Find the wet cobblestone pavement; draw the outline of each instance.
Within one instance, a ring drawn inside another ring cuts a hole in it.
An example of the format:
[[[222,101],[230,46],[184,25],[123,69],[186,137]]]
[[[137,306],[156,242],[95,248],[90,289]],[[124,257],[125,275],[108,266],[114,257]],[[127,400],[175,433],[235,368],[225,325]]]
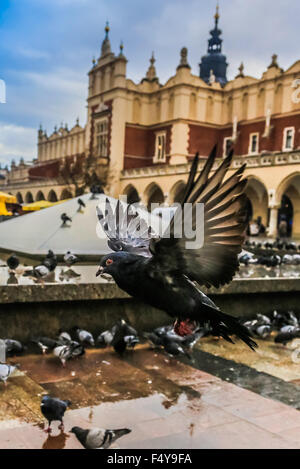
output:
[[[20,363],[21,372],[8,380],[7,389],[0,383],[0,448],[30,448],[43,449],[81,448],[80,444],[69,430],[76,425],[85,428],[97,427],[116,428],[125,426],[132,429],[131,433],[122,438],[115,447],[124,448],[260,448],[300,448],[300,412],[280,402],[264,397],[198,369],[202,363],[190,365],[166,357],[162,352],[155,352],[144,346],[140,346],[134,351],[128,351],[122,359],[110,350],[88,350],[84,358],[68,362],[65,370],[53,356],[30,355],[11,360]],[[41,396],[46,393],[72,401],[71,409],[65,414],[65,434],[58,430],[57,422],[53,424],[53,433],[49,436],[43,432],[44,422],[39,409]]]

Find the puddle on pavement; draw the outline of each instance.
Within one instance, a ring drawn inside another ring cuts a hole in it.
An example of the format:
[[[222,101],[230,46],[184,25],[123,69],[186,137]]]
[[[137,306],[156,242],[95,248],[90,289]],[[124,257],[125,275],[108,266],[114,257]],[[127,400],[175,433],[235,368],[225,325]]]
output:
[[[103,426],[110,429],[113,421],[118,426],[134,427],[143,421],[160,419],[164,420],[171,415],[179,415],[178,422],[187,411],[196,412],[201,408],[201,394],[188,384],[181,384],[183,372],[187,375],[187,367],[182,363],[169,359],[162,353],[157,353],[141,345],[136,350],[125,353],[124,357],[119,357],[115,352],[108,350],[88,350],[83,358],[69,361],[64,369],[58,360],[50,355],[30,355],[17,357],[23,375],[10,378],[6,388],[0,384],[0,436],[4,429],[10,442],[8,422],[14,419],[14,430],[23,429],[34,447],[49,449],[73,447],[75,443],[73,436],[68,433],[75,424],[84,428]],[[59,432],[55,423],[53,433],[47,436],[43,431],[44,421],[40,411],[40,401],[43,393],[71,400],[71,412],[66,413],[65,423],[66,433]],[[184,424],[188,437],[191,438],[194,423],[190,421]],[[25,447],[28,441],[19,440],[18,447]]]

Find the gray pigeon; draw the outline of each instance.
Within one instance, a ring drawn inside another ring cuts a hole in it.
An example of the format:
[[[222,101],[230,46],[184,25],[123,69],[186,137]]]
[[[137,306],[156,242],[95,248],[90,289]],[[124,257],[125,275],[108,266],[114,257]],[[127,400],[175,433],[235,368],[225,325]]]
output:
[[[97,344],[104,348],[111,345],[111,344],[113,340],[113,335],[111,331],[107,330],[106,330],[99,335],[97,339]]]
[[[80,342],[92,346],[96,345],[95,344],[94,339],[91,333],[76,326],[73,328],[75,329]]]
[[[74,427],[71,429],[71,433],[74,433],[78,439],[85,449],[105,449],[109,448],[111,444],[121,437],[131,432],[131,430],[126,428],[122,429],[109,430],[98,428],[87,430],[83,429],[79,427]]]
[[[64,260],[67,266],[70,267],[77,262],[78,262],[78,257],[69,251],[64,255]]]
[[[17,368],[17,366],[0,363],[0,381],[2,381],[6,387],[7,384],[6,381]]]

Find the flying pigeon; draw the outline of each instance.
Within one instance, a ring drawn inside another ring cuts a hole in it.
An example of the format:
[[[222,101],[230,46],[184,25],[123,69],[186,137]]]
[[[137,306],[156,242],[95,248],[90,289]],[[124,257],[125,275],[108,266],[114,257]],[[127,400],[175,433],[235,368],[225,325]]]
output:
[[[145,239],[146,228],[142,228],[143,237],[142,241],[130,227],[131,221],[126,210],[120,216],[120,209],[114,213],[107,198],[106,203],[106,217],[98,207],[98,218],[109,239],[108,244],[115,252],[102,257],[97,275],[109,274],[113,277],[118,286],[132,296],[137,298],[152,306],[167,312],[171,316],[177,318],[174,331],[179,335],[191,334],[202,324],[209,321],[215,332],[228,341],[233,342],[230,336],[234,334],[254,350],[257,345],[251,338],[249,331],[233,317],[222,312],[200,289],[200,285],[219,287],[231,281],[239,266],[238,258],[244,238],[246,226],[245,209],[247,200],[244,193],[247,180],[241,178],[246,165],[243,165],[229,177],[225,178],[232,162],[233,152],[232,150],[210,177],[211,171],[216,161],[216,148],[215,146],[198,176],[198,153],[194,158],[182,202],[183,209],[185,203],[189,203],[189,210],[183,210],[187,215],[182,217],[181,210],[177,209],[168,229],[169,236],[157,239],[149,236]],[[204,208],[204,224],[196,228],[204,232],[204,242],[202,246],[190,247],[190,238],[185,233],[184,226],[188,221],[193,228],[196,224],[198,203],[202,203]],[[182,237],[176,236],[179,227],[182,227]]]
[[[70,432],[74,433],[79,441],[85,449],[106,449],[110,447],[110,445],[123,436],[130,433],[132,430],[124,428],[124,429],[109,430],[98,428],[87,430],[83,429],[79,427],[73,427]]]
[[[64,430],[63,418],[65,413],[67,409],[72,403],[68,400],[65,401],[57,398],[53,398],[47,395],[42,398],[41,404],[40,408],[43,415],[48,422],[48,427],[45,431],[49,433],[52,431],[51,426],[52,421],[60,421],[59,429]]]

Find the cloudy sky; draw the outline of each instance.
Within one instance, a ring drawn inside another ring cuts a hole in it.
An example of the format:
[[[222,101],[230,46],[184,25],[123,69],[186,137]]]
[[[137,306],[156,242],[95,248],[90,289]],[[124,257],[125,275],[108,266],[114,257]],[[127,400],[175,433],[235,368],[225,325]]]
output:
[[[17,161],[22,155],[27,161],[36,156],[36,130],[41,122],[50,134],[55,125],[65,122],[72,126],[78,116],[83,125],[86,116],[87,74],[94,56],[99,57],[105,22],[109,20],[111,28],[110,36],[113,50],[118,53],[120,40],[124,40],[124,53],[129,60],[127,71],[129,77],[138,82],[145,74],[151,52],[155,51],[157,72],[161,82],[165,82],[174,72],[179,60],[179,49],[184,46],[188,47],[190,63],[194,74],[198,74],[198,64],[207,47],[208,32],[212,27],[216,0],[109,0],[0,0],[0,79],[5,80],[7,88],[7,104],[0,104],[0,163],[7,163],[14,157]],[[223,50],[229,62],[228,79],[233,78],[241,61],[245,63],[245,73],[259,77],[269,64],[271,55],[277,52],[281,67],[287,68],[299,58],[299,31],[300,1],[293,0],[220,0],[220,26],[223,31]]]

